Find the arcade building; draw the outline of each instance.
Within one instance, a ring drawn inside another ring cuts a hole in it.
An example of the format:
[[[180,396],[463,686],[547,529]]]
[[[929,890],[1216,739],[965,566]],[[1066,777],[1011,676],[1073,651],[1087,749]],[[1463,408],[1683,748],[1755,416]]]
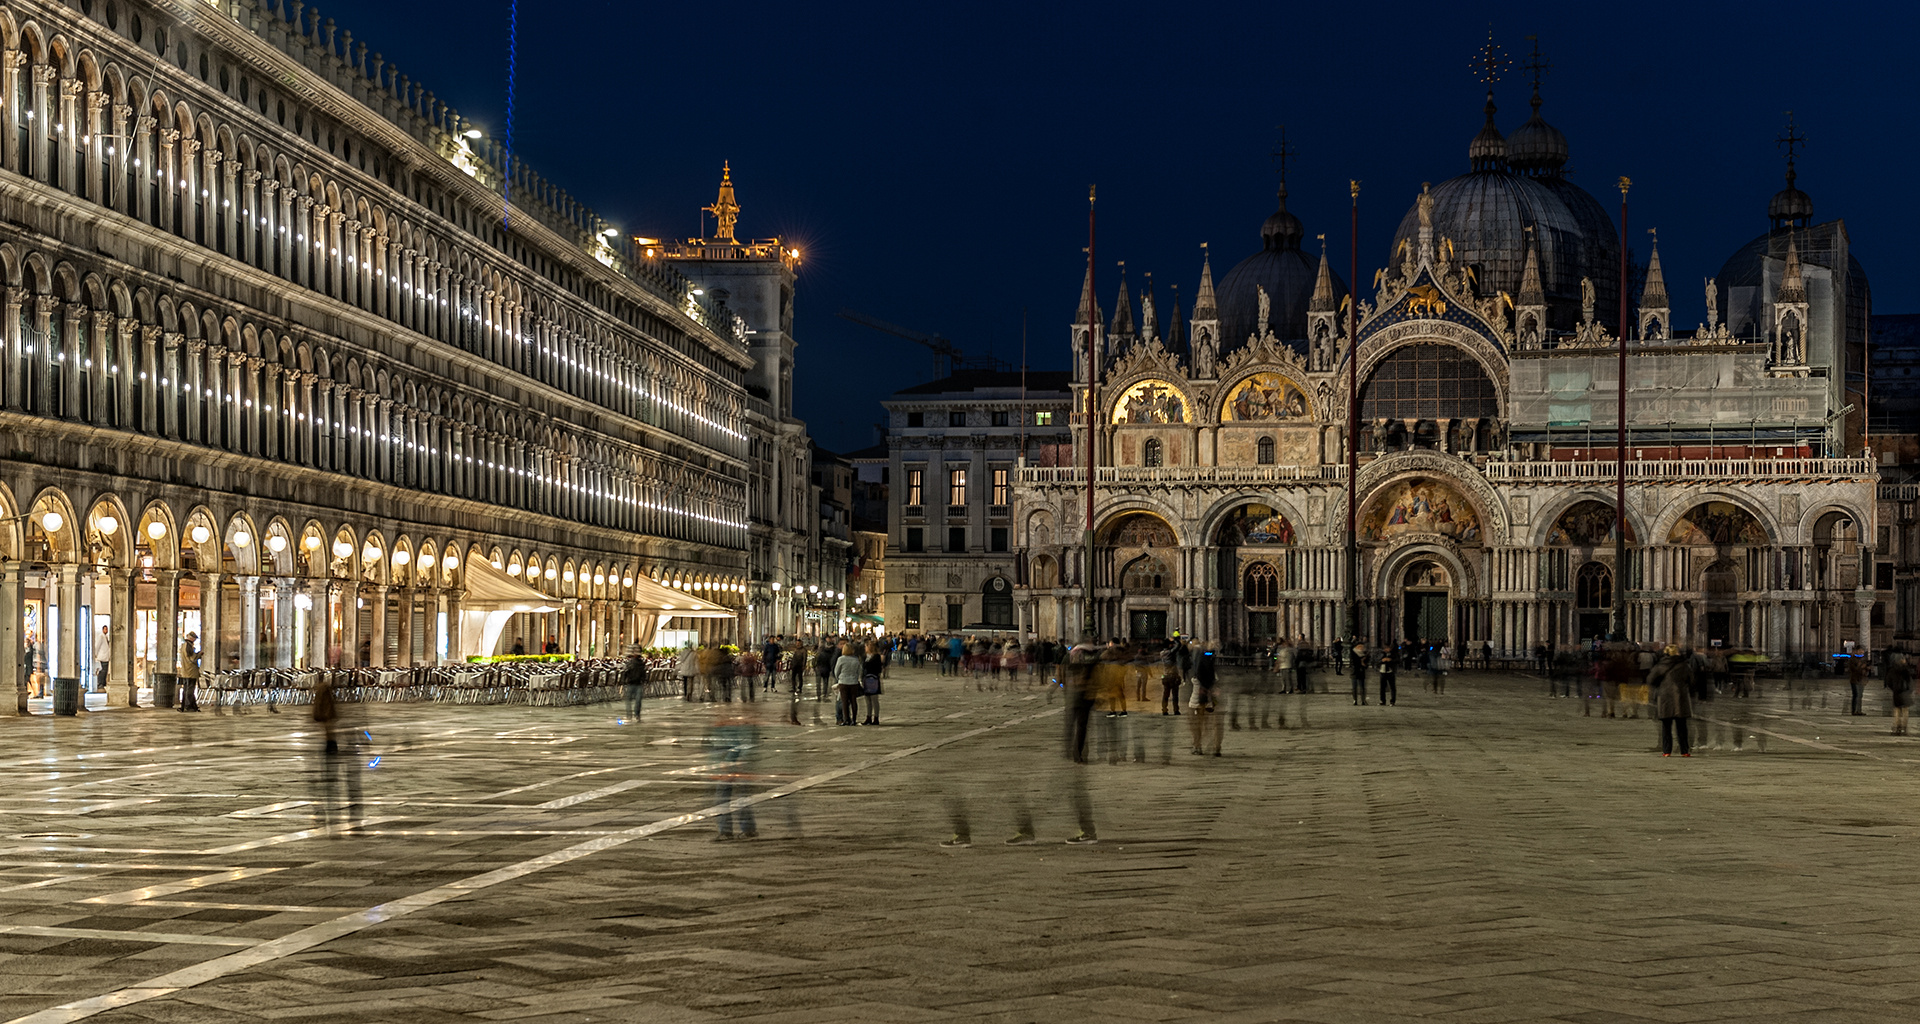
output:
[[[1632,274],[1626,323],[1619,322],[1620,231],[1600,201],[1567,178],[1568,139],[1543,119],[1537,80],[1529,120],[1504,135],[1490,93],[1465,174],[1423,188],[1401,220],[1348,334],[1349,283],[1301,245],[1308,229],[1287,209],[1285,184],[1254,252],[1217,279],[1204,258],[1190,313],[1157,310],[1151,288],[1134,298],[1123,276],[1109,317],[1085,283],[1071,331],[1074,408],[1094,395],[1095,422],[1075,414],[1073,461],[1018,470],[1014,515],[1028,570],[1015,598],[1021,627],[1037,636],[1080,637],[1084,620],[1082,576],[1087,444],[1094,453],[1093,631],[1100,637],[1192,636],[1218,645],[1275,640],[1325,646],[1343,634],[1349,443],[1357,447],[1358,634],[1373,643],[1419,638],[1522,656],[1538,645],[1573,645],[1608,631],[1616,577],[1624,573],[1630,639],[1797,655],[1886,642],[1893,573],[1875,562],[1876,464],[1864,441],[1860,388],[1870,314],[1870,290],[1842,220],[1816,222],[1789,155],[1786,186],[1767,203],[1768,226],[1704,281],[1708,319],[1686,330],[1676,324],[1656,240]],[[1618,339],[1626,331],[1629,387],[1625,564],[1614,551]],[[1358,360],[1358,435],[1348,438],[1350,360]]]

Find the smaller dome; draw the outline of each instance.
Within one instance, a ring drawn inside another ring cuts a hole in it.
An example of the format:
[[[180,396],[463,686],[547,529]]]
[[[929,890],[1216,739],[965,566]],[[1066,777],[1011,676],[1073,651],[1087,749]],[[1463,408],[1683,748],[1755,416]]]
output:
[[[1286,208],[1286,192],[1284,184],[1280,188],[1278,209],[1264,221],[1261,232],[1264,251],[1283,251],[1299,249],[1304,233],[1304,224]]]
[[[1543,174],[1558,173],[1569,159],[1569,147],[1565,135],[1545,121],[1540,114],[1541,101],[1536,88],[1532,101],[1533,115],[1506,139],[1506,156],[1510,166],[1529,174]]]
[[[1786,187],[1774,195],[1769,204],[1768,213],[1776,227],[1791,224],[1803,225],[1810,221],[1813,213],[1812,201],[1809,195],[1795,186],[1797,174],[1790,164],[1786,177]]]
[[[1469,145],[1469,157],[1473,170],[1497,170],[1505,166],[1508,154],[1507,143],[1494,122],[1496,108],[1490,91],[1485,107],[1486,123]]]

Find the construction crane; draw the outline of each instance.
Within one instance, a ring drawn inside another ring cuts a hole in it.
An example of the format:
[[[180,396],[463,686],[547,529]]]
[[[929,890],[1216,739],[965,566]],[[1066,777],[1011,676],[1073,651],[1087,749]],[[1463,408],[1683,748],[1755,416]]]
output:
[[[848,309],[842,309],[836,314],[841,318],[878,331],[916,342],[931,350],[934,357],[934,372],[937,377],[951,376],[960,368],[962,360],[961,351],[947,339],[937,334],[931,335],[915,331]],[[943,373],[941,364],[942,359],[947,362]]]

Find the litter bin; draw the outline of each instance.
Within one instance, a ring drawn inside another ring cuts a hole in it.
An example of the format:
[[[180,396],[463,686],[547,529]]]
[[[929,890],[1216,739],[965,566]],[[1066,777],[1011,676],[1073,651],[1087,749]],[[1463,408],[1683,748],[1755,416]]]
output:
[[[80,686],[78,678],[68,678],[56,677],[52,682],[53,714],[64,716],[74,716],[79,712]]]
[[[177,678],[174,673],[154,672],[152,676],[152,705],[161,708],[172,708],[175,704],[177,684]]]

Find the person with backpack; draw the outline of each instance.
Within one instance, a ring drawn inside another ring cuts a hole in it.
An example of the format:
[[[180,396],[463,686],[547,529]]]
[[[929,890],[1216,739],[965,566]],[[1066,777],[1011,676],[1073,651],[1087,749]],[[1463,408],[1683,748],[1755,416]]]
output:
[[[876,726],[880,724],[878,714],[878,700],[882,690],[886,658],[880,651],[879,644],[869,643],[866,649],[866,656],[863,666],[862,690],[865,698],[866,713],[862,725]]]
[[[622,680],[624,691],[624,710],[637,721],[640,715],[642,698],[648,675],[648,668],[642,649],[636,644],[629,644],[626,649],[626,661],[623,667]]]

